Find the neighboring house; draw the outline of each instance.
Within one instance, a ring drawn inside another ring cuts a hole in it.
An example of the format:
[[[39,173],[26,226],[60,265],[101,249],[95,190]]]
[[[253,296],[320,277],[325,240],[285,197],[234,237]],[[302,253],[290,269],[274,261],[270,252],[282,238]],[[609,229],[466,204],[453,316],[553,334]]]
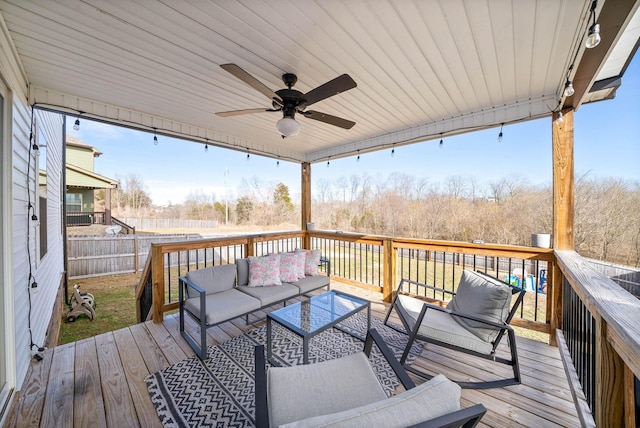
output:
[[[102,154],[97,149],[74,137],[66,135],[66,200],[67,222],[68,226],[96,224],[111,225],[111,188],[118,188],[118,181],[98,174],[94,172],[94,159]],[[104,211],[97,211],[95,207],[95,197],[94,193],[96,189],[105,189]]]

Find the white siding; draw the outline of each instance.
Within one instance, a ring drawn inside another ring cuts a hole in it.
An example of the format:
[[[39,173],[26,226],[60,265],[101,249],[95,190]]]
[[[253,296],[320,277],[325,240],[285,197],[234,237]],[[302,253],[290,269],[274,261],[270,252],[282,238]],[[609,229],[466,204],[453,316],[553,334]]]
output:
[[[11,142],[10,159],[3,159],[2,171],[11,173],[2,175],[10,180],[2,190],[3,206],[9,208],[11,212],[3,212],[3,217],[11,216],[3,223],[9,231],[4,250],[4,259],[11,272],[5,272],[3,278],[6,294],[12,297],[5,308],[1,308],[3,313],[12,314],[13,334],[8,342],[6,351],[9,356],[9,378],[17,390],[21,388],[31,360],[29,325],[32,331],[33,342],[40,345],[44,342],[63,268],[63,234],[61,226],[62,132],[62,116],[52,113],[36,112],[37,132],[41,141],[47,144],[47,161],[48,189],[47,208],[48,252],[40,261],[37,250],[37,223],[30,219],[32,213],[28,211],[29,199],[35,208],[38,195],[35,155],[30,148],[31,109],[28,103],[27,85],[21,65],[16,59],[11,43],[5,37],[7,31],[0,31],[0,77],[9,89],[10,111],[6,112],[11,118]],[[28,279],[30,271],[38,285],[38,293],[31,293],[31,319],[29,323],[29,285],[33,280]],[[5,25],[0,15],[0,30]]]

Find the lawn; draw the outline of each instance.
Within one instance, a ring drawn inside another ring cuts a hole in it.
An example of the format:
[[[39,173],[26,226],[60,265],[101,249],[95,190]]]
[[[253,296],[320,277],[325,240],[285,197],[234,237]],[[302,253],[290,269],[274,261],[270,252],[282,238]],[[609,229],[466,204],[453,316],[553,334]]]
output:
[[[123,274],[79,279],[69,281],[70,295],[72,296],[74,284],[78,284],[81,291],[93,294],[96,302],[96,319],[92,322],[86,315],[81,315],[75,322],[69,323],[65,322],[68,309],[63,312],[62,322],[58,341],[58,345],[76,341],[110,331],[136,324],[135,288],[140,276],[139,274]]]

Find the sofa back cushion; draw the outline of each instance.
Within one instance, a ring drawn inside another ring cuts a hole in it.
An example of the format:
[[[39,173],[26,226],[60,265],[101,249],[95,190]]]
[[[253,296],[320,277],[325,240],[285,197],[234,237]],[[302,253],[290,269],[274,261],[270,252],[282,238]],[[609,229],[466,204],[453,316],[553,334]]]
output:
[[[464,314],[472,315],[485,320],[497,323],[504,323],[509,313],[512,293],[510,286],[498,280],[470,270],[465,270],[463,274],[453,299],[448,303],[447,308]],[[494,328],[482,323],[454,316],[457,322],[482,340],[493,343],[501,329]]]
[[[251,287],[282,285],[280,278],[280,256],[276,254],[258,257],[249,257],[249,275],[248,286]]]
[[[240,258],[235,261],[236,266],[237,270],[237,286],[247,286],[249,282],[249,258]]]
[[[225,264],[194,270],[187,273],[186,278],[195,283],[203,289],[207,295],[227,290],[234,288],[236,280],[236,266],[233,264]],[[187,294],[189,298],[196,297],[197,293],[187,287]]]

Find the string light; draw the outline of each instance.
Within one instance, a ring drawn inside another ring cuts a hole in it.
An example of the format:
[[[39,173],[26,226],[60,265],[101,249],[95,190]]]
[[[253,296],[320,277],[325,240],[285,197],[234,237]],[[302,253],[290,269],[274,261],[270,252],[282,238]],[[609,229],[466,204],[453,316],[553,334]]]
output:
[[[329,157],[326,165],[327,167],[328,169],[330,165],[330,157]]]
[[[574,95],[575,91],[571,81],[567,78],[565,85],[564,92],[564,96],[567,97]]]
[[[502,142],[503,138],[503,127],[504,123],[501,123],[501,125],[500,132],[499,132],[497,141],[500,142]]]
[[[391,157],[394,157],[395,151],[395,143],[392,148],[391,155]]]
[[[154,129],[154,134],[153,141],[154,145],[158,146],[158,140],[156,132],[156,128],[152,128]]]
[[[207,152],[208,154],[208,144],[205,144],[204,150],[206,154]]]
[[[556,117],[556,118],[557,123],[563,123],[564,119],[563,120],[563,115],[562,111],[558,111]]]
[[[439,147],[442,148],[443,146],[443,133],[440,133],[440,138],[441,136],[439,143]]]
[[[73,126],[73,129],[76,131],[78,131],[80,127],[79,114]]]
[[[600,29],[600,25],[596,23],[595,10],[597,6],[597,0],[593,0],[591,7],[591,15],[593,19],[593,23],[590,27],[588,31],[588,35],[586,41],[586,48],[590,49],[598,46],[601,41]]]
[[[250,155],[248,147],[247,148],[247,153],[246,160],[249,161],[250,159]]]
[[[280,162],[280,160],[278,156],[277,163],[276,164],[277,168],[279,168]]]
[[[358,163],[360,160],[359,148],[357,151],[358,153],[356,161],[357,160]]]

